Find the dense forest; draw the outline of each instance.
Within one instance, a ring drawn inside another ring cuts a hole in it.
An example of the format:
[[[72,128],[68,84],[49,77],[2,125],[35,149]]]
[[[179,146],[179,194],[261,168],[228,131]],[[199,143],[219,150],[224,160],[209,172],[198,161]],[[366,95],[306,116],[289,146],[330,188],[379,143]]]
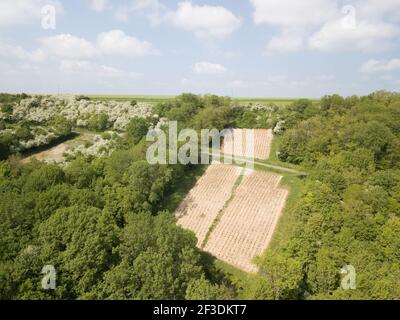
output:
[[[377,92],[368,96],[343,98],[337,95],[324,97],[317,106],[306,100],[297,101],[285,111],[286,128],[281,141],[279,157],[283,160],[304,166],[310,173],[301,197],[293,209],[286,213],[290,222],[285,227],[285,237],[274,250],[268,251],[258,262],[265,276],[260,278],[253,291],[255,298],[268,299],[299,299],[307,297],[317,299],[400,299],[400,124],[400,94]],[[340,284],[340,269],[346,265],[352,265],[356,272],[356,290],[344,290]]]
[[[52,164],[47,164],[35,161],[23,166],[16,155],[0,163],[0,298],[5,299],[172,299],[233,298],[233,289],[225,283],[224,277],[216,272],[212,260],[196,248],[196,240],[193,234],[176,226],[173,214],[164,209],[165,198],[172,193],[193,167],[180,165],[150,166],[145,159],[146,143],[143,139],[152,120],[135,118],[128,124],[126,134],[121,138],[115,151],[108,157],[78,157],[65,168]],[[203,112],[214,104],[218,109],[221,98],[206,103],[194,95],[183,95],[164,109],[181,121],[185,121],[189,108],[192,115]],[[57,286],[55,290],[45,291],[41,288],[42,270],[43,265],[54,265],[57,272]]]
[[[144,140],[148,127],[154,125],[154,117],[135,118],[130,121],[111,155],[98,157],[84,156],[78,157],[65,167],[35,161],[22,165],[17,154],[0,163],[0,299],[231,299],[239,297],[259,299],[400,299],[400,94],[378,92],[365,97],[326,96],[318,102],[299,100],[285,108],[276,106],[244,108],[237,106],[228,98],[185,94],[154,107],[153,114],[178,121],[180,128],[274,128],[279,142],[278,151],[279,160],[302,168],[308,172],[297,204],[284,212],[286,225],[281,228],[284,236],[257,261],[261,271],[252,280],[236,282],[217,268],[214,259],[197,249],[195,235],[177,226],[169,202],[183,181],[196,170],[196,166],[170,165],[150,165],[144,160],[148,143]],[[340,269],[345,265],[353,265],[357,273],[357,290],[340,289]],[[42,268],[46,265],[54,265],[57,271],[57,288],[46,292],[41,286]],[[9,106],[25,97],[19,96],[2,104]],[[7,141],[2,140],[2,149],[9,152]],[[6,121],[4,126],[20,126]],[[10,106],[3,109],[10,112]]]

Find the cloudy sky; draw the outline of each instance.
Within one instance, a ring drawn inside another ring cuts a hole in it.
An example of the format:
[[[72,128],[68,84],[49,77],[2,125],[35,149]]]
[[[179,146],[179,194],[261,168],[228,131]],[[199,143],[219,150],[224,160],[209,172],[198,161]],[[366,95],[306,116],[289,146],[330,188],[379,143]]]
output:
[[[366,94],[377,89],[396,90],[400,89],[400,0],[203,0],[181,1],[165,0],[0,0],[0,91],[14,92],[49,93],[155,94],[166,95],[189,92],[251,97],[319,97],[325,94],[338,93],[343,95]]]

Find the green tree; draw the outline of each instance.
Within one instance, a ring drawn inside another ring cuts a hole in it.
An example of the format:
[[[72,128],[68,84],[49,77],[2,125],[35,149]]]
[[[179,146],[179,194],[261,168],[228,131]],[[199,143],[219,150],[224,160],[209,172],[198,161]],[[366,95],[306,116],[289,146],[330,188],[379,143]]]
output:
[[[219,285],[213,284],[209,281],[203,277],[202,278],[191,281],[187,287],[185,299],[188,300],[224,300],[229,298],[229,292],[227,288]]]
[[[100,114],[96,114],[92,115],[88,122],[88,128],[95,131],[103,131],[107,129],[108,127],[108,122],[109,118],[107,114],[103,113],[98,113]]]
[[[129,139],[132,140],[133,144],[137,144],[141,139],[147,135],[149,128],[150,124],[148,120],[143,118],[133,118],[128,124],[126,129],[128,136]]]
[[[254,299],[296,299],[300,297],[301,293],[301,284],[303,277],[302,266],[301,262],[287,256],[270,252],[257,259],[257,263],[260,268],[259,275],[260,273],[260,278],[255,288],[254,295]]]
[[[154,217],[149,214],[144,213],[130,215],[122,235],[121,244],[118,250],[122,259],[120,264],[106,273],[104,285],[102,290],[104,298],[117,299],[184,299],[190,281],[201,277],[203,273],[200,254],[196,248],[196,239],[193,235],[177,226],[171,214],[167,213],[161,213]]]
[[[118,229],[112,216],[105,211],[102,211],[96,208],[75,206],[57,210],[50,218],[39,226],[39,241],[42,260],[55,266],[59,275],[58,280],[60,287],[57,286],[56,291],[68,288],[67,296],[63,298],[77,298],[91,291],[98,283],[101,279],[102,273],[108,270],[116,261],[116,257],[113,253],[113,249],[118,243]]]
[[[71,124],[65,117],[61,116],[57,116],[51,121],[50,121],[49,125],[52,126],[57,135],[62,136],[66,136],[70,134],[72,129],[72,125]]]
[[[199,130],[204,129],[211,129],[215,128],[221,130],[225,128],[229,123],[230,119],[230,115],[231,109],[227,107],[214,108],[210,107],[202,110],[196,115],[193,121],[194,123],[194,127]]]
[[[13,113],[13,106],[10,104],[3,104],[1,107],[1,112],[5,113],[5,114],[9,115]]]

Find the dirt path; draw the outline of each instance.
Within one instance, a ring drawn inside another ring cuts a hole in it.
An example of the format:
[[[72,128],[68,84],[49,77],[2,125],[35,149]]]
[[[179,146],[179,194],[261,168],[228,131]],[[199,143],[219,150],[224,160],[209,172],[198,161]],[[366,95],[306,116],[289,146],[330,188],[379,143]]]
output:
[[[77,133],[79,135],[73,139],[63,142],[57,145],[46,150],[35,153],[21,160],[22,163],[27,163],[35,159],[39,161],[54,161],[58,162],[63,160],[65,152],[70,149],[77,146],[77,145],[85,143],[87,141],[91,141],[95,135],[91,133]]]
[[[276,165],[268,164],[248,159],[243,157],[237,156],[231,157],[233,156],[222,153],[220,154],[214,152],[208,153],[203,153],[205,152],[201,153],[207,155],[216,157],[221,156],[222,158],[224,157],[228,159],[229,159],[233,164],[235,159],[244,162],[256,165],[265,167],[271,169],[280,170],[280,171],[294,174],[303,175],[307,175],[307,173],[293,169],[280,166]]]
[[[27,163],[35,159],[39,161],[50,160],[57,161],[61,161],[63,157],[64,152],[68,149],[68,144],[65,142],[54,147],[44,151],[40,152],[39,152],[21,160],[22,163]]]

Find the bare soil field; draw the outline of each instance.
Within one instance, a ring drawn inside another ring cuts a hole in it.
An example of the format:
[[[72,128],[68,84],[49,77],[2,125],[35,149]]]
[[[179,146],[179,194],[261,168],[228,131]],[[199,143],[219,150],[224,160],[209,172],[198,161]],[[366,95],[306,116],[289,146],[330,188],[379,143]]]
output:
[[[244,176],[242,182],[236,190],[232,200],[224,211],[222,217],[211,234],[204,249],[221,260],[233,265],[242,270],[249,272],[256,272],[257,268],[252,262],[253,258],[262,254],[269,244],[275,228],[285,204],[288,193],[288,191],[278,187],[281,176],[267,173],[253,172],[252,174]]]
[[[35,154],[23,159],[21,162],[23,163],[27,163],[35,159],[39,161],[58,161],[62,160],[63,156],[63,155],[68,148],[68,143],[64,142],[52,148]]]
[[[253,158],[252,151],[254,148],[254,158],[264,160],[268,159],[270,155],[273,137],[272,129],[232,129],[231,134],[225,137],[222,151],[226,154],[232,156],[237,156]],[[252,132],[255,132],[253,137]],[[254,137],[254,139],[250,138]]]
[[[31,155],[21,160],[22,163],[27,163],[35,159],[39,161],[61,161],[64,157],[64,153],[68,150],[73,148],[79,145],[83,145],[87,142],[92,141],[95,135],[90,133],[82,133],[77,138],[62,143],[47,150],[42,151]]]
[[[198,247],[208,252],[219,259],[247,272],[256,272],[257,268],[252,262],[253,258],[262,254],[267,247],[270,241],[278,221],[285,205],[288,194],[288,190],[278,187],[282,176],[263,172],[251,171],[241,177],[242,168],[230,165],[212,164],[207,170],[179,207],[176,213],[179,225],[194,232],[198,239]]]
[[[229,198],[234,187],[235,183],[239,176],[240,171],[237,167],[218,164],[210,166],[192,189],[178,208],[176,214],[178,220],[178,224],[187,229],[191,230],[196,234],[198,241],[199,248],[204,240],[209,229]]]

